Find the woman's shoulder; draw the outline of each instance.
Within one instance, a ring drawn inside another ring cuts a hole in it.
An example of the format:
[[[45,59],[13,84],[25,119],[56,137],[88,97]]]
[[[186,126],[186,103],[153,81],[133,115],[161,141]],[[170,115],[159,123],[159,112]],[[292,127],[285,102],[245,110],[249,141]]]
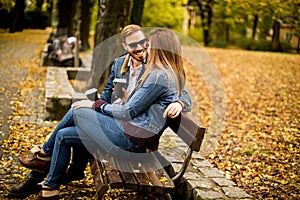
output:
[[[172,74],[172,73],[167,70],[156,69],[154,70],[150,73],[148,78],[153,81],[158,82],[156,81],[161,82],[163,83],[163,82],[167,83],[173,80],[174,80],[174,78]]]
[[[167,77],[167,75],[166,71],[160,69],[156,69],[152,71],[151,71],[149,75],[149,77],[161,77],[159,78]]]

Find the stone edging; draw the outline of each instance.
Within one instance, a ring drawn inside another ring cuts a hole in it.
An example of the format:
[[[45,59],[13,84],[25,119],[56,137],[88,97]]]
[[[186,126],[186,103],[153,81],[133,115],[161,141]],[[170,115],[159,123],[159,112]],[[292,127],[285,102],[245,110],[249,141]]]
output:
[[[190,165],[183,177],[184,181],[177,190],[178,195],[182,195],[186,199],[192,200],[215,199],[238,199],[249,200],[253,198],[241,189],[232,181],[227,179],[221,171],[220,171],[205,159],[203,158],[199,152],[194,152],[191,161]],[[164,155],[164,157],[170,161],[175,171],[178,171],[181,165],[180,154],[186,152],[187,146],[180,140],[178,136],[171,131],[167,129],[164,133],[160,141],[160,147],[159,151]]]

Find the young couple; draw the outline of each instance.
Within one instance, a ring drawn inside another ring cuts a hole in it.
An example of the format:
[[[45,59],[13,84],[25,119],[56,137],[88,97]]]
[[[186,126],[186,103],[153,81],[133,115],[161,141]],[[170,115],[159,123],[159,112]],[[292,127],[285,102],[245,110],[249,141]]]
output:
[[[96,146],[108,152],[112,149],[119,149],[129,152],[142,153],[149,149],[153,151],[157,150],[160,137],[166,127],[166,117],[174,118],[179,115],[181,111],[190,111],[191,103],[189,94],[184,90],[185,76],[181,54],[181,46],[178,38],[174,32],[168,29],[159,28],[151,32],[148,43],[140,26],[134,25],[128,25],[121,31],[122,45],[128,54],[114,60],[109,79],[99,99],[95,101],[84,100],[73,103],[70,109],[44,144],[40,147],[35,146],[32,150],[32,156],[19,156],[19,161],[26,167],[32,169],[27,178],[20,184],[12,188],[8,192],[10,196],[23,197],[40,192],[36,199],[59,199],[59,188],[61,184],[84,178],[84,172],[91,149]],[[122,90],[125,94],[123,99],[115,99],[113,92],[115,78],[126,78],[127,86]],[[72,153],[72,160],[70,165],[71,151]]]

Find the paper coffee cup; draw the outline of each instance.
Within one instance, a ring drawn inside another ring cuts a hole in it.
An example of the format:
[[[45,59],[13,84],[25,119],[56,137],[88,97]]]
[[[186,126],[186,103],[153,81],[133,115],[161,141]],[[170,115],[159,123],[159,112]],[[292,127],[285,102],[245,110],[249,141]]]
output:
[[[98,98],[98,93],[96,88],[94,88],[87,90],[85,93],[85,94],[89,100],[94,101],[96,101],[99,97]]]
[[[113,80],[114,84],[114,93],[113,91],[114,96],[116,96],[118,98],[123,98],[124,94],[124,91],[123,93],[122,88],[125,88],[126,90],[126,86],[127,82],[126,79],[116,78]]]

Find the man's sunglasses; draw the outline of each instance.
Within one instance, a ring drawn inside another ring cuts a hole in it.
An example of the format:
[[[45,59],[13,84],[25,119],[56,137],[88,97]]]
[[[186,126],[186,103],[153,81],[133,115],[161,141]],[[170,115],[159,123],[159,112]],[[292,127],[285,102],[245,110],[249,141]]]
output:
[[[138,44],[145,48],[146,48],[150,45],[148,45],[148,40],[147,39],[143,39],[137,42],[134,42],[127,44],[130,48],[135,49],[137,48]]]

